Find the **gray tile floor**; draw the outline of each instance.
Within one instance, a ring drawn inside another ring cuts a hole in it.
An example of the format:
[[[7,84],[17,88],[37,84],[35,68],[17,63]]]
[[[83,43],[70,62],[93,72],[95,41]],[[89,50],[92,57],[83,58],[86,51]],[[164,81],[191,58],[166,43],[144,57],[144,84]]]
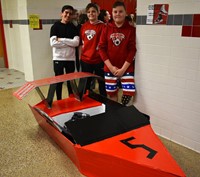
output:
[[[13,69],[1,68],[0,69],[0,90],[5,89],[17,87],[22,86],[25,82],[24,73],[21,72]]]

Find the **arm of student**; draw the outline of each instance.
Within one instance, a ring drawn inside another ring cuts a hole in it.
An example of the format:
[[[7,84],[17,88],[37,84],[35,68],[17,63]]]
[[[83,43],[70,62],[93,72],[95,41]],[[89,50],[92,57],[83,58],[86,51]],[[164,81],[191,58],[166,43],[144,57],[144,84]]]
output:
[[[107,27],[105,27],[102,32],[100,38],[100,40],[98,46],[98,50],[101,57],[104,62],[109,58],[107,53],[108,47],[107,42],[108,44],[107,37],[106,38],[107,34],[106,31],[107,33],[106,28]]]
[[[50,46],[53,47],[58,47],[63,48],[61,47],[66,47],[66,46],[63,42],[59,41],[58,40],[57,36],[51,36],[50,39]]]
[[[65,44],[66,45],[73,47],[77,47],[79,44],[80,39],[79,36],[75,36],[73,39],[67,38],[58,38],[58,42],[59,41]]]

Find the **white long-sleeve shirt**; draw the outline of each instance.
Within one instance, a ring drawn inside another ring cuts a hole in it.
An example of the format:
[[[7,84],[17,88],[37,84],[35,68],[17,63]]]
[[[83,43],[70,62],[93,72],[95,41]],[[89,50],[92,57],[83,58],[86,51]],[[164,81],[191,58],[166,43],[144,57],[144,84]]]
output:
[[[50,37],[50,46],[52,47],[53,59],[53,60],[66,61],[75,61],[75,46],[76,48],[79,44],[80,39],[79,38],[77,29],[72,23],[64,24],[59,21],[60,22],[56,22],[51,28]]]

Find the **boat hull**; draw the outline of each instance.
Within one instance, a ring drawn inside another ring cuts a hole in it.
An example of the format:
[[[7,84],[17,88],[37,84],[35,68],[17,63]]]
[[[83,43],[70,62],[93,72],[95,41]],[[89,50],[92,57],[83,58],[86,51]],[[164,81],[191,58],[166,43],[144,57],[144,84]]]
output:
[[[30,106],[31,109],[38,123],[43,129],[62,149],[77,167],[81,173],[89,177],[108,177],[112,176],[119,177],[153,177],[157,176],[162,177],[176,177],[178,176],[183,177],[185,176],[183,172],[176,162],[169,153],[152,129],[150,124],[108,138],[103,139],[99,141],[81,146],[80,144],[75,144],[54,127],[42,116],[34,109],[36,108]]]

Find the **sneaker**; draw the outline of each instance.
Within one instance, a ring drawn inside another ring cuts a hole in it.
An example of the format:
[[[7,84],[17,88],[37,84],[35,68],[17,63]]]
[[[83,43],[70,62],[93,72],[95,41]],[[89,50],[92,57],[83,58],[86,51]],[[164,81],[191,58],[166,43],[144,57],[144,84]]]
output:
[[[127,95],[123,95],[121,101],[122,105],[127,106],[133,105],[132,98],[134,97]]]
[[[168,13],[165,9],[165,5],[162,5],[160,11],[163,15],[166,15]]]

